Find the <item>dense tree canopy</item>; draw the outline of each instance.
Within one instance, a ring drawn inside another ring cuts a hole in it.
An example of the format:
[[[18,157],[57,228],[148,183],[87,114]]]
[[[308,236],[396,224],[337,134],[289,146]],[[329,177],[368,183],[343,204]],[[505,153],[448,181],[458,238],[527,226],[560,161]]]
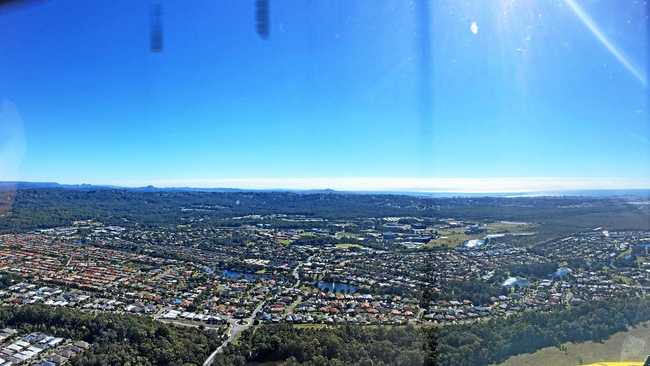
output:
[[[613,198],[573,197],[529,197],[515,198],[493,197],[475,197],[439,198],[416,196],[381,194],[353,194],[326,192],[296,193],[288,192],[232,191],[212,192],[185,190],[119,189],[90,187],[81,188],[20,188],[15,191],[0,190],[0,233],[68,225],[74,220],[95,219],[109,224],[151,226],[162,225],[176,225],[182,217],[200,217],[204,226],[236,216],[254,214],[298,214],[328,218],[346,218],[400,216],[437,217],[458,217],[464,220],[519,220],[542,223],[537,232],[546,236],[571,232],[600,225],[628,229],[650,229],[647,213]]]
[[[0,327],[11,327],[26,332],[38,331],[75,340],[83,340],[92,344],[92,348],[71,361],[71,365],[182,365],[186,364],[201,365],[207,357],[220,343],[219,334],[211,331],[203,331],[196,328],[174,326],[158,322],[146,317],[108,313],[97,314],[68,309],[34,305],[35,306],[0,307]]]
[[[229,348],[217,361],[217,365],[244,365],[248,362],[260,362],[277,361],[284,365],[384,365],[467,366],[486,365],[501,362],[514,355],[532,352],[546,346],[558,346],[563,343],[605,339],[612,334],[644,321],[650,320],[650,298],[631,298],[607,302],[587,303],[567,309],[548,312],[526,312],[520,315],[470,324],[439,327],[415,327],[409,326],[387,327],[359,326],[339,326],[312,328],[296,328],[289,325],[267,325],[259,327],[256,331],[244,333],[238,346]]]

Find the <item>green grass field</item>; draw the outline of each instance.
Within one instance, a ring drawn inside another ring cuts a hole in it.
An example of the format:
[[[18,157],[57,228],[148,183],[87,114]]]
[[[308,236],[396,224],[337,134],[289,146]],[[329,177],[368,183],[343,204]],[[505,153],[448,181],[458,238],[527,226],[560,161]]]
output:
[[[339,249],[343,249],[358,248],[363,248],[363,246],[358,244],[352,243],[343,243],[339,244],[336,244],[335,247]]]
[[[501,221],[497,222],[493,222],[486,225],[488,234],[506,233],[510,233],[527,232],[534,231],[536,225],[527,223],[508,222]]]
[[[650,352],[650,323],[646,323],[627,331],[616,333],[602,343],[595,342],[571,343],[565,343],[566,351],[553,347],[544,348],[534,353],[516,356],[510,358],[498,366],[528,366],[539,365],[572,366],[603,361],[644,361]]]
[[[480,238],[484,236],[484,234],[478,234],[468,235],[464,233],[465,228],[454,228],[450,229],[442,230],[439,232],[440,236],[438,238],[430,241],[424,246],[428,248],[441,247],[455,247],[463,244],[467,240]]]
[[[425,245],[425,248],[444,247],[448,247],[452,248],[461,245],[467,240],[484,238],[488,234],[510,233],[533,232],[536,226],[534,224],[498,221],[486,224],[487,231],[484,233],[467,235],[465,232],[465,228],[452,228],[439,231],[440,237],[431,241]]]
[[[359,236],[357,234],[344,232],[339,232],[335,233],[335,238],[340,239],[346,238],[351,239],[355,239]]]

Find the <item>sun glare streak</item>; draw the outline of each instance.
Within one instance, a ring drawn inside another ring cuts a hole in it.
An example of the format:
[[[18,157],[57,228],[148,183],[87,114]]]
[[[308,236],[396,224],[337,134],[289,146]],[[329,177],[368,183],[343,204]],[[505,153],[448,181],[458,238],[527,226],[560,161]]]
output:
[[[564,2],[591,32],[600,42],[634,77],[643,84],[644,87],[647,86],[646,76],[631,63],[621,51],[616,48],[602,32],[588,14],[573,0],[564,0]]]

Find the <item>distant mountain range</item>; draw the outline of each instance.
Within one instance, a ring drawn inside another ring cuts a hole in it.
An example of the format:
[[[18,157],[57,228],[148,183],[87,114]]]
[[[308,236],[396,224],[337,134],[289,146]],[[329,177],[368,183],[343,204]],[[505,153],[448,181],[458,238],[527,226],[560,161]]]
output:
[[[247,189],[216,187],[212,188],[186,187],[156,187],[151,185],[140,187],[128,187],[112,185],[72,184],[63,184],[52,182],[0,181],[0,191],[15,190],[42,189],[98,190],[107,189],[115,189],[146,192],[176,192],[180,191],[195,192],[289,192],[304,194],[393,194],[426,197],[520,197],[555,196],[618,197],[624,196],[650,199],[650,189],[610,189],[588,190],[551,191],[531,192],[470,193],[454,192],[425,192],[403,191],[340,191],[329,189],[309,189],[305,190],[293,189]]]
[[[54,182],[39,182],[10,181],[6,182],[0,182],[0,190],[29,189],[61,189],[86,190],[119,189],[133,191],[196,191],[219,192],[236,192],[247,191],[245,190],[230,188],[203,188],[181,187],[157,187],[149,185],[150,186],[136,187],[127,187],[112,185],[73,184],[62,184]]]

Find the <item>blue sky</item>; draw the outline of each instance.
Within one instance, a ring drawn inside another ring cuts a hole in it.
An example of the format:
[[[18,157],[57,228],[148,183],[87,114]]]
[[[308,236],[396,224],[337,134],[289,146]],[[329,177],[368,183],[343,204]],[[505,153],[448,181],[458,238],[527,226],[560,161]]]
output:
[[[271,1],[271,35],[265,42],[255,34],[253,0],[209,1],[161,1],[163,12],[164,52],[152,53],[149,48],[149,16],[151,1],[79,1],[59,0],[0,12],[0,102],[0,179],[145,185],[334,186],[364,187],[364,179],[379,187],[407,188],[409,178],[426,185],[437,179],[477,185],[514,180],[532,182],[534,177],[559,178],[587,187],[638,187],[650,181],[650,130],[648,118],[646,2],[629,0],[554,0],[542,1],[480,0],[400,1]]]

